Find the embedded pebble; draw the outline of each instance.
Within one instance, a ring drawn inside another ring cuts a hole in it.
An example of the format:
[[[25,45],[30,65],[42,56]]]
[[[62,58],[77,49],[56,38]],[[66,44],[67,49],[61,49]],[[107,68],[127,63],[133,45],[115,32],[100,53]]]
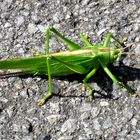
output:
[[[93,107],[91,110],[91,114],[93,118],[97,117],[101,110],[100,107]]]
[[[93,128],[96,130],[100,130],[101,128],[101,126],[98,120],[99,119],[94,119],[93,122]]]
[[[46,25],[40,24],[37,25],[37,26],[39,30],[43,33],[45,33],[47,28]]]
[[[22,81],[21,80],[17,80],[14,84],[14,87],[18,90],[22,89],[23,88]]]
[[[22,140],[33,140],[34,139],[33,136],[25,136],[25,138],[24,136]]]
[[[56,123],[63,117],[60,115],[49,115],[51,116],[47,116],[47,119],[48,121],[51,125]]]
[[[103,123],[103,128],[106,129],[107,129],[113,125],[112,122],[111,118],[109,116]]]
[[[11,116],[12,118],[12,115],[14,111],[14,106],[10,106],[10,107],[6,109],[8,110],[6,110],[10,118]]]
[[[138,120],[134,118],[131,120],[131,124],[134,126],[136,126],[138,121],[136,121]]]
[[[53,16],[53,20],[57,23],[59,23],[64,17],[62,16],[64,15],[59,12],[56,12]]]
[[[3,97],[0,97],[0,101],[4,103],[7,103],[8,101],[9,100]]]
[[[39,24],[41,21],[40,17],[35,15],[36,16],[32,16],[32,18],[35,24]]]
[[[101,101],[100,104],[102,106],[109,106],[109,103],[106,101]]]
[[[19,133],[26,134],[26,135],[30,133],[31,130],[32,132],[31,127],[32,127],[30,123],[26,121],[26,122],[21,123],[23,124],[14,124],[12,125],[13,131]]]
[[[50,102],[50,113],[59,113],[60,111],[60,107],[58,102],[56,103]]]
[[[83,113],[82,113],[80,117],[82,119],[80,120],[88,119],[90,117],[90,113],[89,112],[85,112]]]
[[[18,16],[16,20],[16,25],[19,26],[23,24],[24,22],[24,17],[22,16]]]
[[[89,128],[84,128],[85,134],[88,138],[92,133],[93,133],[91,129]]]
[[[72,140],[72,136],[63,136],[59,138],[57,139],[59,140]]]
[[[37,32],[38,28],[34,25],[35,24],[29,23],[28,28],[28,30],[30,34],[35,34],[33,33]]]
[[[131,120],[134,115],[134,113],[133,109],[129,108],[127,108],[123,110],[123,114],[125,118],[128,118],[126,119]]]
[[[70,134],[74,132],[77,128],[77,120],[73,119],[69,119],[65,122],[64,123],[61,128],[61,132],[63,133],[67,133]]]
[[[91,109],[91,104],[86,103],[84,104],[80,107],[80,112],[84,112],[92,110]]]
[[[11,24],[7,22],[4,27],[7,28],[13,26]]]
[[[20,93],[21,96],[25,98],[28,98],[29,96],[27,92],[27,90],[22,90]]]

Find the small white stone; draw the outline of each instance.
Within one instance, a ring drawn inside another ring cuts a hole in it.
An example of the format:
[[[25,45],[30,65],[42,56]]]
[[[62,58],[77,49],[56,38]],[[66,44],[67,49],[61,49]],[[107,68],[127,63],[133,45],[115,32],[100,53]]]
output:
[[[50,102],[50,107],[51,113],[58,113],[60,110],[59,103],[54,103]]]
[[[93,118],[97,117],[101,110],[99,107],[93,107],[91,111],[91,114]]]
[[[6,2],[10,4],[10,2],[11,4],[13,0],[5,0]]]
[[[40,24],[36,26],[38,27],[38,28],[41,32],[45,33],[47,28],[45,25]]]
[[[137,119],[133,118],[131,121],[131,124],[134,126],[138,125],[137,124]]]
[[[93,125],[95,130],[100,130],[101,129],[101,125],[99,123],[98,119],[94,119],[96,120],[93,120],[93,124],[95,125]]]
[[[69,119],[62,125],[61,132],[64,133],[69,133],[70,134],[74,132],[77,128],[77,121],[74,119]]]
[[[109,106],[109,103],[105,101],[101,101],[100,104],[102,106]]]
[[[4,98],[5,97],[0,97],[0,101],[6,103],[8,102],[8,99]]]
[[[51,115],[47,117],[48,122],[52,125],[53,124],[57,123],[57,120],[58,122],[61,118],[61,115]]]
[[[17,26],[23,25],[21,24],[25,21],[24,20],[23,16],[19,16],[18,18],[17,16],[16,22]]]
[[[11,24],[7,22],[4,26],[6,28],[11,27]]]
[[[30,23],[28,26],[28,30],[30,34],[31,34],[35,33],[38,29],[34,24]]]
[[[83,104],[80,108],[80,112],[84,112],[92,110],[91,109],[91,104],[87,103]]]
[[[71,136],[63,136],[59,138],[57,139],[59,140],[72,140],[74,138]]]

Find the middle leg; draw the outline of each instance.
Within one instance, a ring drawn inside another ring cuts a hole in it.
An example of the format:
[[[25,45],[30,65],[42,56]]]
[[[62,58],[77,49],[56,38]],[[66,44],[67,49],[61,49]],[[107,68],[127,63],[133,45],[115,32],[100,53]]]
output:
[[[98,66],[96,66],[92,71],[91,69],[91,73],[90,71],[84,79],[83,78],[84,88],[84,92],[88,87],[90,91],[89,96],[89,100],[92,101],[93,99],[94,94],[93,93],[93,89],[87,82],[96,72],[98,68]]]

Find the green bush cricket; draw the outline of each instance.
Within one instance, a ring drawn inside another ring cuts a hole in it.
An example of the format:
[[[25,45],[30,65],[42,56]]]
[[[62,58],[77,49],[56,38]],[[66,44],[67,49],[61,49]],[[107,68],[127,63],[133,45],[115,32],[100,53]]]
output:
[[[66,38],[54,28],[53,27],[49,27],[46,31],[46,54],[44,55],[36,56],[28,58],[13,59],[9,60],[4,60],[0,61],[0,70],[21,70],[20,72],[14,73],[5,74],[1,74],[0,77],[5,76],[9,76],[13,74],[20,75],[20,74],[41,75],[47,75],[48,77],[49,90],[47,95],[40,100],[39,99],[38,105],[41,105],[45,103],[47,99],[51,97],[53,95],[52,90],[52,85],[51,76],[65,76],[76,73],[79,74],[87,74],[83,81],[85,89],[86,91],[87,87],[90,91],[90,92],[89,96],[91,101],[93,97],[93,88],[87,83],[90,78],[95,74],[99,67],[102,67],[106,74],[111,78],[114,83],[125,88],[129,93],[133,95],[138,95],[132,91],[134,90],[132,90],[126,85],[119,81],[117,79],[111,72],[108,68],[107,66],[109,63],[113,63],[117,58],[121,56],[124,52],[123,53],[124,48],[122,49],[118,48],[115,46],[108,47],[111,39],[115,40],[118,44],[124,47],[124,44],[113,36],[112,34],[108,34],[105,40],[103,45],[92,45],[85,35],[80,35],[81,40],[86,44],[82,47]],[[49,47],[50,33],[52,32],[57,36],[69,46],[70,50],[63,52],[53,53],[49,53]]]

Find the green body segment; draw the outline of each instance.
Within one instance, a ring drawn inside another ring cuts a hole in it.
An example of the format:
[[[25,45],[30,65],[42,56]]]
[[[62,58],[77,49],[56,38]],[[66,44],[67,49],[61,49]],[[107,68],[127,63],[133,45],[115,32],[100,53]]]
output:
[[[20,70],[24,72],[24,74],[41,75],[48,75],[48,71],[46,63],[47,58],[49,57],[50,61],[51,73],[52,76],[64,76],[76,73],[78,73],[78,72],[71,69],[64,64],[59,61],[61,61],[63,62],[74,66],[75,65],[85,68],[85,70],[81,73],[78,74],[85,74],[98,65],[99,65],[98,58],[99,58],[107,64],[108,64],[114,61],[117,57],[116,58],[113,50],[113,53],[112,53],[108,51],[108,48],[104,48],[104,49],[100,46],[91,46],[88,48],[80,49],[72,51],[68,51],[61,53],[56,53],[37,57],[25,58],[16,59],[0,61],[0,69],[7,70]]]

